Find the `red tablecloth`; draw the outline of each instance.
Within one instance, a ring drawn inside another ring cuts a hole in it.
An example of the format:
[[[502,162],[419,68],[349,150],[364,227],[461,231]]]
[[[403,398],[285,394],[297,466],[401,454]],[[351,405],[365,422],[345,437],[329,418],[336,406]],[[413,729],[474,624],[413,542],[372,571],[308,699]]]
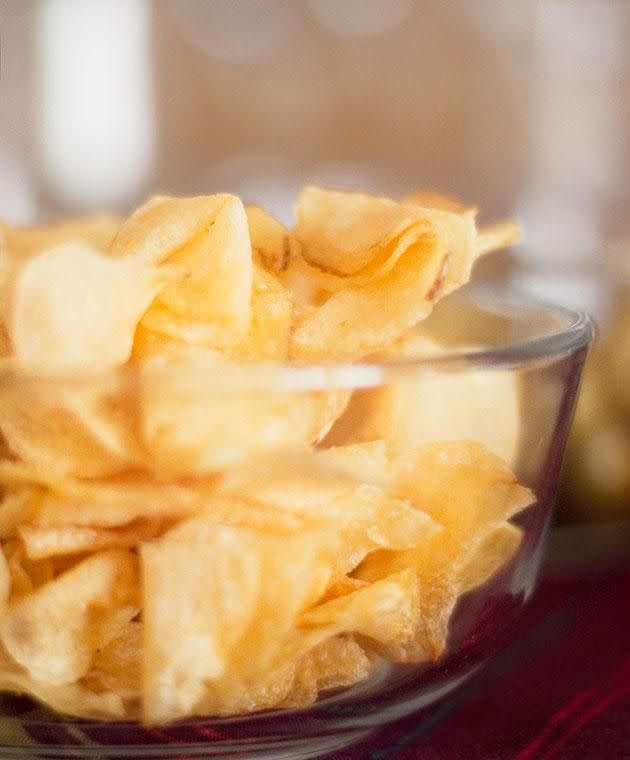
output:
[[[622,526],[617,532],[608,530],[606,541],[600,540],[595,550],[588,540],[590,528],[575,531],[553,555],[544,580],[525,617],[522,635],[476,680],[433,711],[408,718],[385,729],[362,746],[330,756],[336,760],[616,760],[630,759],[630,543],[623,559]]]

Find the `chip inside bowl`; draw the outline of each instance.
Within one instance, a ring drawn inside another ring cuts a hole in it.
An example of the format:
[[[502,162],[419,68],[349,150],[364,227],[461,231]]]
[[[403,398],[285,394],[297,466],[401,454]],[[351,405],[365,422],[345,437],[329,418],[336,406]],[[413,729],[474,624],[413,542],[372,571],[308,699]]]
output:
[[[228,716],[309,706],[323,694],[367,680],[382,664],[428,662],[448,653],[449,624],[457,601],[508,566],[522,542],[522,531],[510,520],[534,498],[511,472],[520,430],[519,385],[511,378],[469,373],[450,380],[419,378],[412,393],[352,363],[404,360],[415,344],[418,326],[441,299],[468,282],[477,257],[516,240],[517,229],[508,222],[477,230],[476,210],[436,194],[421,193],[399,200],[307,186],[298,200],[296,227],[288,229],[264,210],[227,193],[186,198],[155,195],[125,220],[106,215],[33,229],[0,225],[0,689],[30,696],[62,713],[98,720],[138,719],[159,724],[195,716]],[[494,408],[501,407],[503,427],[484,424]]]

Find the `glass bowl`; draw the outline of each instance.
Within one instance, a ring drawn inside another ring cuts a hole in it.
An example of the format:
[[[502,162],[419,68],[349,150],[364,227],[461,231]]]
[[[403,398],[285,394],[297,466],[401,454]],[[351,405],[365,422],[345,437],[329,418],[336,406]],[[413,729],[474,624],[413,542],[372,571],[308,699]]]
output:
[[[4,426],[16,398],[22,402],[21,416],[33,414],[30,446],[57,424],[58,398],[74,403],[102,388],[108,395],[114,386],[123,406],[137,397],[139,385],[149,379],[158,398],[195,398],[194,415],[188,421],[194,433],[200,420],[218,425],[223,435],[208,456],[215,470],[257,456],[273,470],[274,463],[294,461],[302,432],[303,415],[294,416],[289,430],[278,431],[268,410],[293,400],[345,395],[345,411],[329,429],[319,431],[317,450],[384,437],[401,456],[439,441],[474,441],[500,456],[532,494],[532,504],[510,518],[520,535],[518,546],[504,563],[477,571],[477,581],[462,592],[448,621],[446,646],[439,656],[408,664],[373,658],[370,677],[354,685],[321,692],[316,702],[308,707],[265,710],[245,715],[189,719],[159,727],[128,720],[110,722],[64,717],[22,696],[4,694],[0,699],[0,753],[3,758],[146,758],[171,757],[316,758],[362,741],[385,724],[447,699],[451,692],[479,672],[515,633],[518,618],[535,588],[553,510],[556,487],[584,363],[593,330],[589,317],[516,296],[479,289],[443,301],[418,334],[406,356],[351,365],[307,366],[249,365],[228,370],[189,373],[163,366],[128,368],[113,376],[43,377],[5,369],[0,376],[0,428]],[[165,457],[164,466],[174,469],[164,482],[190,477],[186,470],[190,460],[184,443],[178,458]],[[15,455],[5,448],[4,461],[15,461]],[[376,622],[383,610],[374,609],[369,612]],[[98,470],[97,450],[92,461]]]

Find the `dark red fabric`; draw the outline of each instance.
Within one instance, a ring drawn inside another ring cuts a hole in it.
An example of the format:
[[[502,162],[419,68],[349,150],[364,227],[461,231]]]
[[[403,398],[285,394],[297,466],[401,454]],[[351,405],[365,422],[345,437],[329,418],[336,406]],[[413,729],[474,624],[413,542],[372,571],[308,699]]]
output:
[[[588,575],[562,580],[545,580],[526,613],[521,636],[487,670],[484,675],[429,713],[411,717],[387,728],[359,747],[330,756],[336,760],[527,760],[630,760],[630,563],[615,571],[594,577]]]

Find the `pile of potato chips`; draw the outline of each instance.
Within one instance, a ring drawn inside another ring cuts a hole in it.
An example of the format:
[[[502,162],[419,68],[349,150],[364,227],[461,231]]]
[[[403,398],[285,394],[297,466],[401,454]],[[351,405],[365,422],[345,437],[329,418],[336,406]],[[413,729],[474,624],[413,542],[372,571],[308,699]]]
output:
[[[0,462],[0,689],[27,694],[64,713],[101,719],[138,719],[158,724],[194,715],[229,715],[312,704],[321,692],[366,680],[382,662],[424,662],[441,656],[447,645],[449,619],[459,597],[487,580],[514,555],[522,535],[508,520],[532,502],[532,492],[519,485],[503,457],[479,440],[440,442],[443,412],[427,421],[414,409],[413,428],[425,431],[418,438],[401,422],[410,399],[392,397],[391,387],[377,388],[359,426],[347,418],[354,401],[352,385],[301,384],[286,363],[309,364],[396,357],[438,300],[466,282],[479,255],[514,241],[517,230],[509,223],[477,231],[474,211],[429,193],[401,201],[306,187],[297,204],[297,226],[290,232],[264,211],[229,195],[188,198],[154,197],[125,221],[104,216],[34,230],[0,225],[0,424],[2,451]]]

